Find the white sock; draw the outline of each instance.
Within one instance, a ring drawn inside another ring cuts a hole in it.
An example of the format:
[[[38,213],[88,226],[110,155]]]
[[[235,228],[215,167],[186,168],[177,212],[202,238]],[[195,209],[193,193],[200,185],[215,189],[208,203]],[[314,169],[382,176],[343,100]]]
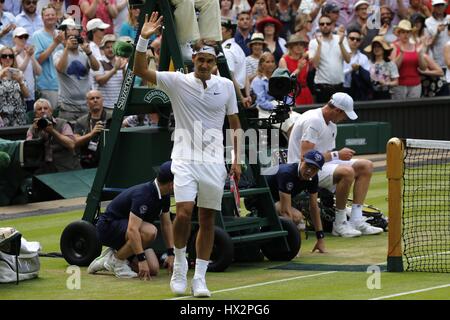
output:
[[[186,246],[184,247],[179,249],[175,247],[174,250],[175,257],[175,261],[173,262],[178,263],[185,264],[186,262]]]
[[[343,222],[347,221],[346,210],[344,209],[336,209],[335,216],[335,223],[340,224],[345,223]]]
[[[205,260],[199,259],[197,257],[196,261],[195,272],[193,279],[200,278],[205,278],[207,269],[209,263],[210,262]]]
[[[351,216],[350,221],[353,222],[358,222],[362,220],[363,219],[362,206],[361,204],[353,204],[352,207]]]

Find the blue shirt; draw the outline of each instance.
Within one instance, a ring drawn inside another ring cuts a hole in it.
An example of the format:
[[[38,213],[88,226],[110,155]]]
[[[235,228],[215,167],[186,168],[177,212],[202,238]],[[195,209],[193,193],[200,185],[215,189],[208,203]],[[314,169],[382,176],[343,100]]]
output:
[[[137,32],[137,30],[127,22],[125,22],[120,29],[119,37],[120,36],[128,36],[132,39],[135,40]]]
[[[4,5],[3,7],[4,11],[8,11],[8,12],[13,14],[13,16],[16,16],[21,12],[22,8],[21,1],[17,0],[5,0]]]
[[[37,31],[43,28],[44,26],[41,16],[39,14],[35,14],[34,18],[30,18],[23,10],[19,15],[17,15],[15,19],[15,23],[17,27],[22,27],[26,29],[29,35],[32,35]]]
[[[245,54],[247,56],[251,55],[251,51],[248,45],[251,39],[251,34],[252,36],[251,32],[245,40],[243,36],[239,31],[236,31],[235,36],[234,38],[236,43],[241,47]]]
[[[268,176],[267,181],[273,198],[275,202],[280,201],[279,191],[294,196],[298,194],[303,191],[307,191],[308,193],[313,194],[318,192],[318,175],[316,175],[310,180],[303,180],[299,175],[299,163],[280,164],[278,171],[275,175]]]
[[[41,65],[42,69],[41,75],[37,78],[36,85],[37,89],[44,90],[49,90],[58,91],[58,81],[57,72],[53,60],[53,54],[59,50],[63,50],[63,46],[64,45],[60,44]],[[35,55],[36,59],[52,44],[53,40],[53,36],[48,33],[43,29],[42,29],[34,33],[32,37],[32,42],[35,47]]]
[[[155,179],[153,182],[149,182],[137,185],[127,189],[118,195],[108,206],[104,214],[105,218],[116,219],[128,219],[131,212],[143,220],[150,223],[158,219],[161,214],[169,211],[170,205],[170,195],[161,196],[160,192]]]
[[[256,103],[258,107],[264,110],[269,111],[273,110],[274,108],[274,104],[273,106],[272,102],[275,98],[268,94],[269,85],[269,81],[267,77],[256,76],[253,80],[251,84],[251,89],[256,96]]]
[[[15,16],[12,14],[8,12],[4,12],[1,14],[0,21],[0,30],[2,30],[6,27],[11,24],[15,24]],[[2,37],[0,37],[0,44],[5,46],[12,47],[14,46],[12,35],[14,30],[12,28],[12,30]]]

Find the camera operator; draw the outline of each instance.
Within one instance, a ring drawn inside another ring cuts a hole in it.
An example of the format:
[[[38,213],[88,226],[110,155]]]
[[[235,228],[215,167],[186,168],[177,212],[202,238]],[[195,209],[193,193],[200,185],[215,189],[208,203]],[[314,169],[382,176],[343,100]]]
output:
[[[269,52],[264,52],[259,60],[257,74],[251,84],[251,90],[256,96],[256,103],[258,110],[259,118],[269,118],[277,108],[278,104],[274,97],[269,94],[269,81],[275,69],[275,60],[273,54]],[[300,116],[297,112],[289,111],[289,117],[281,124],[281,129],[289,138],[289,135],[296,118]]]
[[[91,83],[89,77],[89,69],[96,71],[99,69],[99,63],[93,54],[89,46],[80,35],[80,27],[72,21],[66,24],[65,34],[64,49],[59,51],[54,54],[54,61],[60,85],[60,117],[69,121],[74,121],[87,113],[86,98],[85,94],[90,90]]]
[[[100,149],[99,148],[100,134],[104,129],[106,124],[110,117],[104,109],[103,102],[103,97],[101,92],[97,90],[91,90],[86,94],[87,105],[89,110],[88,114],[78,119],[75,125],[74,131],[75,135],[75,146],[80,149],[80,163],[83,168],[93,168],[98,166],[100,154],[99,153]]]
[[[74,153],[75,143],[75,138],[72,130],[68,122],[65,119],[55,118],[51,115],[53,111],[49,101],[45,99],[38,99],[34,104],[35,118],[27,133],[26,140],[39,139],[43,139],[45,147],[45,164],[34,173],[38,174],[58,172],[81,169],[79,162]]]

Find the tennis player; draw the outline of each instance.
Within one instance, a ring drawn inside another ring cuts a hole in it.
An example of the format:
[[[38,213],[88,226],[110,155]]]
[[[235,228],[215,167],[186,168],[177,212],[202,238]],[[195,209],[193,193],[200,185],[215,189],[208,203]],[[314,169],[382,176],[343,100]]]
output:
[[[197,198],[199,229],[196,244],[197,259],[191,289],[194,297],[207,297],[211,295],[207,287],[205,278],[214,240],[214,212],[221,209],[221,203],[225,181],[227,174],[224,163],[223,135],[222,130],[226,115],[231,129],[235,130],[240,129],[236,96],[232,81],[211,74],[216,64],[216,54],[213,47],[204,46],[193,55],[194,72],[187,74],[176,72],[159,72],[147,69],[146,53],[149,37],[161,28],[162,17],[158,17],[158,13],[154,12],[150,16],[146,15],[145,20],[136,49],[134,69],[135,74],[154,84],[168,95],[171,101],[176,124],[172,154],[172,171],[174,175],[174,192],[176,203],[176,215],[174,227],[175,260],[170,285],[173,294],[181,295],[186,292],[188,264],[186,258],[186,245],[190,233],[192,212]],[[238,182],[241,170],[238,164],[238,152],[235,139],[234,160],[230,172]]]

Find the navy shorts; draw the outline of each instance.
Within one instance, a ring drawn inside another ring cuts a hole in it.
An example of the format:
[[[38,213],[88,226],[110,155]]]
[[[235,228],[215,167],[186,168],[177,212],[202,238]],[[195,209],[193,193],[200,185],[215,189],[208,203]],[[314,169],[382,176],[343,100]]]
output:
[[[96,225],[97,233],[99,239],[102,245],[118,250],[125,245],[126,241],[126,235],[128,224],[129,219],[120,219],[120,220],[108,218],[101,216],[98,221]]]

